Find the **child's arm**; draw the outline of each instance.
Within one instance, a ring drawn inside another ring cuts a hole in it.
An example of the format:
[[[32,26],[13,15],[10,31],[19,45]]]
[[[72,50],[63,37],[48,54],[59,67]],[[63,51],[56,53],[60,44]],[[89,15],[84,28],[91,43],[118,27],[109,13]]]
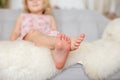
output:
[[[52,30],[57,30],[57,27],[56,22],[53,16],[49,16],[51,20],[51,26]]]
[[[17,40],[17,39],[20,35],[20,27],[21,17],[20,15],[16,21],[16,23],[11,34],[10,39],[12,41]]]

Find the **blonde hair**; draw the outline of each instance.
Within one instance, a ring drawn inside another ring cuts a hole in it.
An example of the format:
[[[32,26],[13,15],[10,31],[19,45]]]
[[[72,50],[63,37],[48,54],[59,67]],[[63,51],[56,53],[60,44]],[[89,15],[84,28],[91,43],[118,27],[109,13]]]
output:
[[[52,15],[53,15],[52,12],[52,10],[49,0],[44,0],[45,5],[44,6],[43,14]],[[24,12],[29,13],[30,13],[30,9],[29,11],[27,4],[27,0],[23,0],[24,8]]]

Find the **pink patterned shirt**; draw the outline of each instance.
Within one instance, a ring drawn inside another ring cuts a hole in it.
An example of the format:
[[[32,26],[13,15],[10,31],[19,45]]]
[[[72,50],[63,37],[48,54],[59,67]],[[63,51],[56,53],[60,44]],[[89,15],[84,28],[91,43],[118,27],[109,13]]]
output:
[[[60,32],[56,31],[53,31],[51,28],[51,22],[49,17],[47,16],[49,15],[38,15],[34,14],[22,13],[21,15],[22,19],[21,24],[21,28],[20,26],[21,30],[20,33],[21,33],[20,37],[18,38],[22,40],[25,35],[32,29],[36,29],[40,31],[45,34],[49,35],[50,36],[55,36]]]

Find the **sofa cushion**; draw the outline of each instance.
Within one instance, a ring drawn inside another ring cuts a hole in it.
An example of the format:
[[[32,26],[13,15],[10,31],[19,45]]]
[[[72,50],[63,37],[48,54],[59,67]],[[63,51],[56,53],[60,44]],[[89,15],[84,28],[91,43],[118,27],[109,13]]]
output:
[[[17,17],[21,11],[22,10],[7,10],[9,9],[5,10],[4,9],[0,10],[0,19],[1,17],[0,23],[1,29],[0,27],[0,32],[1,36],[0,34],[0,39],[4,40],[8,40],[10,36],[11,32],[12,31]]]
[[[59,31],[66,34],[70,36],[76,36],[80,34],[81,33],[85,33],[86,35],[86,36],[85,40],[88,41],[93,41],[98,39],[102,37],[101,36],[106,26],[109,21],[108,19],[98,13],[94,11],[86,10],[54,10],[54,14],[57,22],[58,24]]]

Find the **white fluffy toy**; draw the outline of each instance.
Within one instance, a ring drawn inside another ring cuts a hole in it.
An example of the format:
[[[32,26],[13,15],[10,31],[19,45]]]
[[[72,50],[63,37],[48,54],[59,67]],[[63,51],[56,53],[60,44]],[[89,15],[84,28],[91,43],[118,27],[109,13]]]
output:
[[[12,42],[8,41],[1,41],[0,44],[0,80],[45,80],[53,76],[60,71],[56,69],[49,49],[42,47],[37,47],[33,44],[29,42],[21,41],[16,41]],[[70,66],[79,62],[82,64],[83,64],[85,71],[91,79],[103,79],[111,75],[120,68],[120,34],[119,36],[120,28],[120,19],[119,19],[112,21],[107,27],[102,37],[100,40],[93,42],[83,42],[79,48],[75,51],[71,52],[67,61],[65,67],[66,68]]]

